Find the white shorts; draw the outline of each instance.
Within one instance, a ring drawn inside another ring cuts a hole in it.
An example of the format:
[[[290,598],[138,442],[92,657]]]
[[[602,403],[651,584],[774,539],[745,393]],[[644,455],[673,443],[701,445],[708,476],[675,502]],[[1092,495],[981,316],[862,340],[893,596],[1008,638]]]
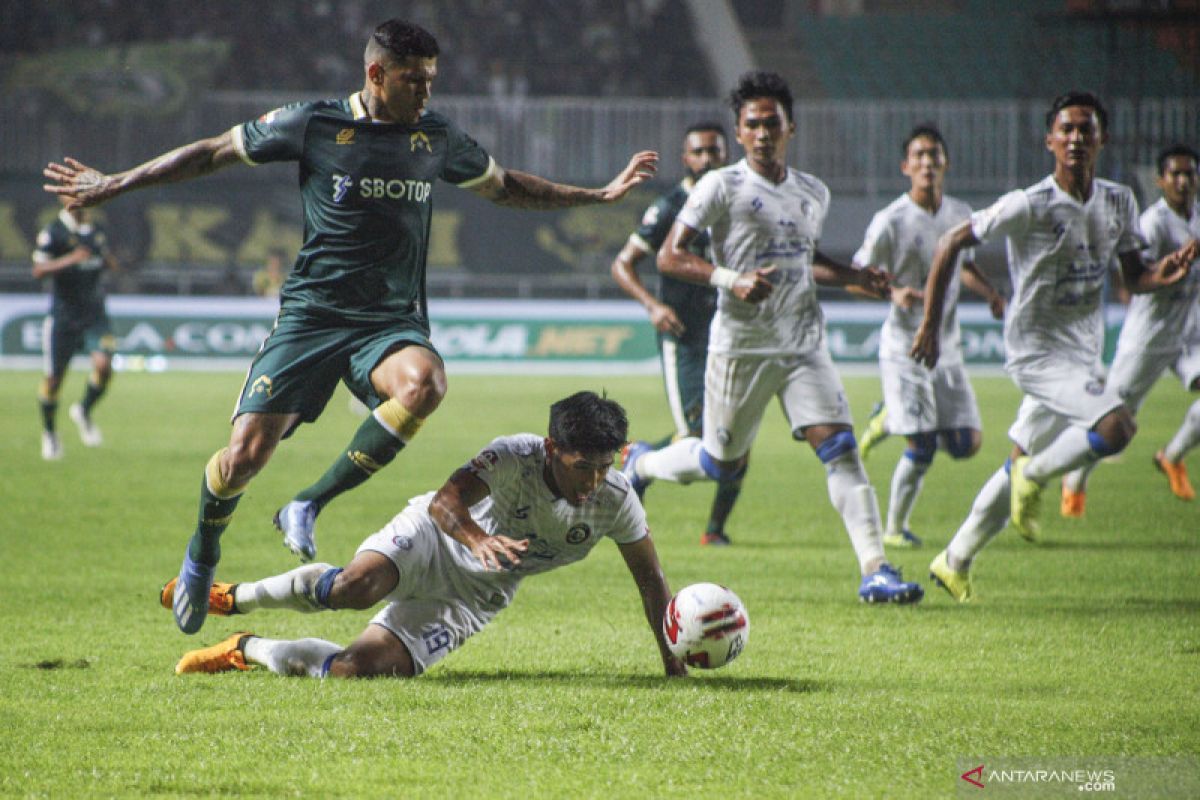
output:
[[[409,650],[417,676],[443,658],[490,622],[511,600],[515,583],[506,592],[479,580],[461,570],[439,540],[443,535],[424,510],[412,506],[362,543],[357,552],[377,552],[389,558],[399,570],[399,583],[386,598],[388,604],[372,618],[371,624],[382,626],[400,639]]]
[[[931,370],[911,359],[900,360],[879,359],[888,431],[893,434],[909,435],[967,428],[981,431],[982,426],[976,398],[965,368],[962,364],[938,366]]]
[[[731,356],[709,352],[706,368],[703,443],[705,450],[719,461],[733,461],[748,453],[757,434],[765,409],[772,397],[777,397],[794,435],[801,439],[802,429],[821,424],[852,424],[842,382],[826,348],[822,347],[815,352],[795,356]]]
[[[1113,381],[1106,382],[1097,376],[1095,368],[1064,360],[1040,364],[1035,367],[1026,366],[1011,370],[1011,377],[1025,395],[1018,412],[1017,418],[1008,431],[1010,439],[1025,452],[1031,454],[1043,449],[1068,427],[1080,427],[1090,431],[1105,415],[1124,404]]]
[[[1115,385],[1121,396],[1133,411],[1137,411],[1163,372],[1169,369],[1173,370],[1185,388],[1190,390],[1193,383],[1200,379],[1200,345],[1184,345],[1181,350],[1156,352],[1118,351],[1109,376],[1109,382]]]

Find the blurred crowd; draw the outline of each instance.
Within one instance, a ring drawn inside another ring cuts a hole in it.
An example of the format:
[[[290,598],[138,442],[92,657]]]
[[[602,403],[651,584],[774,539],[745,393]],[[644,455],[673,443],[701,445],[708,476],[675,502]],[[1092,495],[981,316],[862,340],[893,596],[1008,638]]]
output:
[[[383,0],[256,0],[208,0],[202,3],[176,0],[3,0],[5,24],[0,27],[0,51],[9,56],[47,52],[56,48],[95,47],[170,40],[225,41],[232,45],[229,59],[217,72],[213,88],[228,90],[341,90],[362,80],[361,52],[371,29],[382,20],[401,15],[432,30],[442,49],[436,90],[456,95],[709,96],[713,94],[682,0],[420,0],[400,4]]]

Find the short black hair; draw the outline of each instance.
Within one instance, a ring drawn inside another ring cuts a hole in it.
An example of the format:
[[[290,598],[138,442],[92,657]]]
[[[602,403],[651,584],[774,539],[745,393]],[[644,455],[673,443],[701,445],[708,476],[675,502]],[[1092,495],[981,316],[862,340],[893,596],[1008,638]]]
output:
[[[1166,164],[1167,160],[1173,157],[1190,157],[1195,165],[1200,166],[1200,154],[1194,149],[1184,144],[1180,143],[1170,146],[1159,153],[1157,161],[1157,173],[1160,177],[1165,174]]]
[[[701,133],[710,132],[718,134],[723,140],[727,141],[727,136],[724,128],[720,123],[713,121],[708,120],[691,124],[685,131],[685,139],[690,135],[694,133]]]
[[[902,149],[902,157],[907,158],[910,145],[914,140],[922,137],[931,139],[940,145],[947,159],[949,158],[949,154],[948,147],[943,136],[940,131],[933,123],[925,122],[917,125],[908,133],[903,142]]]
[[[1101,132],[1108,132],[1108,113],[1098,96],[1089,91],[1072,90],[1056,97],[1045,117],[1046,131],[1052,130],[1057,114],[1064,108],[1075,106],[1091,107],[1095,112],[1100,124]]]
[[[628,432],[628,422],[625,410],[616,402],[590,391],[582,391],[554,403],[550,408],[549,437],[561,451],[587,454],[614,453],[626,443]]]
[[[740,117],[740,110],[750,100],[758,98],[769,98],[777,100],[785,109],[789,122],[793,120],[793,96],[785,80],[778,73],[762,71],[753,71],[742,74],[737,85],[728,98],[737,122]]]
[[[368,63],[379,58],[383,53],[398,62],[412,56],[431,58],[439,55],[439,47],[436,39],[430,32],[418,25],[399,18],[393,18],[382,23],[376,27],[366,47],[365,59]]]

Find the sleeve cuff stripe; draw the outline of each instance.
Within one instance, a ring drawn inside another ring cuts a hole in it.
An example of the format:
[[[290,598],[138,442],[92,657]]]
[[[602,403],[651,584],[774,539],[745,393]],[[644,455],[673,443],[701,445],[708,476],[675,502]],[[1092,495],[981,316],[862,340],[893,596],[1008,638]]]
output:
[[[484,172],[479,176],[454,184],[460,188],[469,189],[490,179],[496,172],[496,163],[493,158],[489,155],[488,165]]]
[[[250,166],[258,166],[259,164],[250,158],[246,152],[244,138],[243,125],[239,124],[230,129],[233,144],[235,151],[244,163]]]
[[[645,253],[653,252],[654,248],[642,237],[638,233],[633,233],[629,238],[629,243],[633,245]]]

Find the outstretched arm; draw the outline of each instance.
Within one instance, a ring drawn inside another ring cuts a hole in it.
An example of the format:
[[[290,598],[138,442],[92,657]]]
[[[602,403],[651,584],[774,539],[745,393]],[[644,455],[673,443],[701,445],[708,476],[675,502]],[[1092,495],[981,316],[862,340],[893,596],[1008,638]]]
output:
[[[166,153],[129,170],[108,175],[69,157],[61,164],[51,162],[42,173],[52,182],[44,185],[46,192],[69,198],[68,208],[95,206],[126,192],[158,184],[182,181],[206,175],[240,160],[234,147],[232,134],[228,131],[218,136],[197,141]]]
[[[769,276],[776,270],[773,265],[756,269],[752,272],[740,273],[732,269],[716,266],[691,252],[687,246],[700,232],[676,220],[657,256],[657,267],[662,274],[695,284],[710,285],[729,290],[735,297],[746,302],[757,303],[767,298],[774,289]]]
[[[38,279],[86,261],[94,256],[93,252],[87,247],[80,245],[70,252],[58,257],[42,261],[34,260],[32,270],[32,277]]]
[[[1193,262],[1200,258],[1200,241],[1193,239],[1182,247],[1153,264],[1146,265],[1137,251],[1130,251],[1119,255],[1123,282],[1128,290],[1135,294],[1147,293],[1177,283],[1187,275]]]
[[[435,495],[429,504],[429,515],[444,533],[469,548],[474,556],[488,569],[502,570],[508,564],[514,565],[520,562],[520,556],[529,547],[526,541],[514,540],[502,535],[488,535],[472,518],[469,511],[470,507],[481,501],[490,494],[489,486],[466,469],[458,469],[447,481]]]
[[[591,189],[556,183],[532,174],[504,168],[497,164],[493,173],[488,179],[471,187],[471,191],[499,205],[529,209],[553,209],[600,203],[610,203],[621,199],[634,187],[652,178],[657,169],[658,153],[644,150],[634,155],[627,166],[604,188]]]
[[[940,355],[939,339],[946,293],[959,255],[963,249],[980,243],[974,235],[969,219],[944,234],[939,238],[925,287],[924,316],[916,334],[910,353],[911,357],[931,368],[935,367]]]
[[[667,676],[682,676],[688,674],[685,665],[671,653],[667,647],[662,628],[664,615],[671,598],[670,590],[662,571],[651,536],[647,534],[644,538],[632,543],[619,545],[620,552],[634,579],[641,597],[645,614],[657,642]]]
[[[890,299],[890,274],[871,266],[857,269],[835,261],[818,250],[814,253],[813,264],[813,275],[815,282],[821,285],[847,288],[850,293],[875,299]]]
[[[685,328],[674,309],[658,300],[644,285],[637,271],[637,265],[648,253],[632,240],[627,241],[612,263],[611,273],[614,280],[628,296],[637,301],[645,308],[655,329],[659,332],[679,336],[685,332]]]
[[[963,285],[986,301],[993,317],[998,320],[1002,319],[1006,306],[1006,300],[991,284],[983,273],[973,261],[967,261],[963,263],[962,280]]]

